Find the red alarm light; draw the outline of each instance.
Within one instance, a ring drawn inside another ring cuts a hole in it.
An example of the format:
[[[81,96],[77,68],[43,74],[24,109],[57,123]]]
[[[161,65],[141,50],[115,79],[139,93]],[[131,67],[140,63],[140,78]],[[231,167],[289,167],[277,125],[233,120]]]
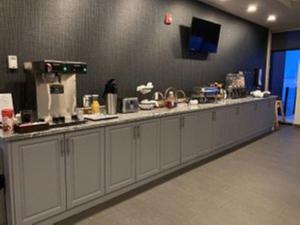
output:
[[[173,21],[172,15],[170,13],[166,13],[165,15],[164,22],[166,25],[171,25]]]

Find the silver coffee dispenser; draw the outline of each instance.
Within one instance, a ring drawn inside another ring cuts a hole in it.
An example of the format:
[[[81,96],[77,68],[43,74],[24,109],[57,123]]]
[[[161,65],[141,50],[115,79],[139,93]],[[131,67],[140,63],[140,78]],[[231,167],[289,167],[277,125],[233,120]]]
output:
[[[87,64],[82,62],[59,61],[53,60],[44,60],[40,61],[27,63],[27,68],[28,73],[26,79],[27,88],[26,88],[28,103],[30,106],[26,107],[33,109],[37,115],[37,120],[41,120],[52,123],[66,123],[71,121],[76,112],[77,103],[76,98],[76,74],[83,74],[87,73]]]
[[[105,90],[103,94],[104,99],[105,97],[106,106],[106,110],[108,115],[112,115],[117,114],[117,99],[118,101],[117,94],[117,84],[115,79],[112,79],[108,81],[105,86]]]

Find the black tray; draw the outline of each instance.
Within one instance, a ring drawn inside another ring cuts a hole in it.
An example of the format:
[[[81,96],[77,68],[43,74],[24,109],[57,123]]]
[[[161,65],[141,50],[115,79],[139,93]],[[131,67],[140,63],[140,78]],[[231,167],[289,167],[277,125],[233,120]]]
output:
[[[22,133],[20,134],[35,132],[40,131],[44,131],[50,129],[50,127],[49,123],[41,123],[43,124],[39,124],[25,125],[27,126],[21,125],[14,125],[14,132],[17,133]]]

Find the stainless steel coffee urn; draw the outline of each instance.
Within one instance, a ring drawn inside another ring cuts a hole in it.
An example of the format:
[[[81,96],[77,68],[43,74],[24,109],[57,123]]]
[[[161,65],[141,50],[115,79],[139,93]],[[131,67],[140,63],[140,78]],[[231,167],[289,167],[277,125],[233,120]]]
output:
[[[103,96],[105,99],[106,104],[106,108],[107,114],[112,115],[117,114],[117,103],[118,99],[117,94],[117,85],[115,81],[115,79],[112,79],[108,81],[105,86],[105,90]]]

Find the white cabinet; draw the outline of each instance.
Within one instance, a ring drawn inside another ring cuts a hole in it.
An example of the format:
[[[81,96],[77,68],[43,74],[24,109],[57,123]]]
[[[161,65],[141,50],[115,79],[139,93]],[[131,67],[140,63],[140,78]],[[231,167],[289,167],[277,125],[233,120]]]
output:
[[[146,178],[158,173],[160,170],[160,119],[155,120],[148,120],[142,122],[110,127],[106,129],[106,188],[107,192],[112,192],[135,182]]]
[[[270,129],[274,126],[275,116],[275,109],[274,111],[275,103],[275,99],[274,101],[268,100],[269,101],[263,100],[258,103],[257,115],[259,123],[259,125],[258,129],[261,131],[268,129]]]
[[[23,141],[19,141],[12,144],[14,192],[15,198],[15,209],[16,223],[19,225],[28,224],[28,225],[64,211],[66,210],[66,193],[65,170],[64,145],[64,139],[63,135],[59,135],[42,138],[36,138]]]
[[[212,142],[213,132],[213,128],[212,111],[208,110],[208,111],[199,112],[199,120],[198,118],[199,123],[199,127],[200,129],[198,130],[199,134],[197,137],[199,141],[198,154],[201,156],[211,152],[212,150]]]
[[[167,116],[161,119],[145,120],[138,122],[68,133],[67,134],[39,137],[7,143],[2,146],[5,158],[9,184],[13,184],[7,193],[8,205],[8,211],[13,213],[9,220],[14,221],[16,225],[32,225],[62,213],[70,213],[76,206],[89,207],[86,203],[97,199],[102,201],[101,196],[107,198],[107,194],[131,185],[139,185],[138,181],[144,180],[169,169],[174,169],[183,167],[185,163],[193,161],[217,150],[237,144],[242,140],[246,141],[272,128],[274,120],[275,99],[268,99],[259,101],[195,112],[174,116]]]
[[[156,174],[160,171],[160,120],[158,119],[156,120],[150,120],[141,122],[136,125],[136,141],[137,139],[136,146],[136,164],[137,162],[136,168],[137,180],[141,180]]]
[[[226,139],[228,144],[233,144],[240,139],[240,127],[241,121],[240,106],[238,105],[236,106],[232,106],[227,108],[226,123],[225,131]]]
[[[225,146],[228,142],[228,138],[226,134],[227,122],[228,121],[227,114],[228,109],[226,108],[219,108],[221,109],[214,110],[212,113],[212,121],[213,119],[212,126],[213,131],[212,134],[212,140],[213,138],[212,145],[213,149],[216,150],[221,148]]]
[[[125,125],[115,126],[106,128],[106,192],[111,192],[119,189],[135,182],[135,171],[136,167],[135,160],[135,133],[135,124],[127,124]]]
[[[162,135],[162,156],[163,168],[167,169],[177,165],[180,163],[184,163],[195,159],[199,156],[204,155],[212,151],[212,142],[213,128],[212,111],[208,110],[209,111],[198,112],[186,114],[182,116],[178,117],[166,118],[162,120],[162,132],[165,132]]]
[[[181,152],[181,117],[179,116],[170,116],[172,117],[168,117],[161,119],[161,169],[165,170],[179,165],[181,160],[180,158]]]
[[[245,103],[247,104],[242,104],[240,107],[239,113],[240,115],[240,139],[245,139],[252,135],[254,127],[256,122],[254,119],[253,115],[255,110],[255,105],[254,107],[253,103]]]
[[[200,146],[200,142],[201,134],[203,131],[201,128],[200,120],[199,116],[200,114],[198,111],[197,113],[193,113],[185,115],[181,118],[181,154],[182,162],[186,162],[191,160],[197,157],[199,153]]]
[[[67,186],[67,207],[71,208],[78,205],[97,198],[104,194],[104,129],[94,129],[80,132],[76,132],[66,135],[66,152]]]

